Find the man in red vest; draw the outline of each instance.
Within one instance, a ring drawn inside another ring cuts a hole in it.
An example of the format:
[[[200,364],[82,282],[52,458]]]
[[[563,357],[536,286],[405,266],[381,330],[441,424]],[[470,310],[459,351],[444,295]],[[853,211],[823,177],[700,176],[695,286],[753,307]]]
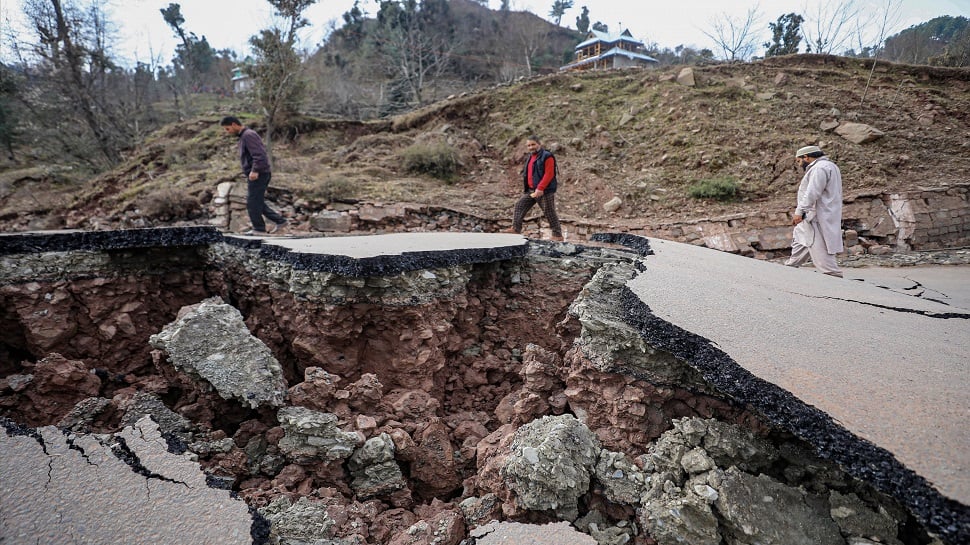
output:
[[[523,180],[524,194],[516,203],[513,216],[513,226],[510,232],[521,233],[525,216],[534,205],[538,204],[550,225],[552,232],[552,241],[563,241],[562,230],[555,206],[555,195],[558,185],[556,160],[553,154],[542,147],[541,140],[537,136],[533,135],[527,139],[526,145],[529,153],[523,172]]]

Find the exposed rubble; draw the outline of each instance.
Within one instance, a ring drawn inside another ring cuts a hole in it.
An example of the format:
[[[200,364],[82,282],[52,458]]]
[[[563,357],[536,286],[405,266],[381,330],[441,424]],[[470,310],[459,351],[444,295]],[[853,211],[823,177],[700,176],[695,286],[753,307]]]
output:
[[[644,267],[645,247],[638,252],[616,247],[532,243],[526,255],[481,262],[438,264],[432,269],[356,278],[277,259],[257,247],[217,242],[192,255],[197,289],[165,290],[160,286],[185,278],[179,273],[159,274],[142,251],[129,251],[147,269],[115,274],[109,261],[93,259],[83,279],[55,273],[36,281],[13,275],[0,294],[7,309],[0,319],[7,336],[1,353],[0,410],[10,420],[0,441],[33,446],[24,456],[47,460],[42,448],[64,430],[67,452],[83,465],[95,446],[145,438],[203,482],[233,490],[246,504],[226,521],[245,522],[245,535],[226,542],[344,545],[466,545],[539,535],[536,543],[619,545],[760,543],[858,545],[869,542],[913,545],[930,543],[934,529],[894,500],[817,453],[781,426],[724,395],[724,388],[671,349],[648,341],[616,294]],[[158,308],[157,314],[135,320],[149,330],[125,337],[142,345],[120,347],[135,363],[85,350],[71,337],[22,342],[44,318],[22,310],[40,301],[63,323],[82,322],[78,286],[89,286],[95,272],[101,308],[111,308],[115,297],[132,305],[133,286],[152,278],[139,308]],[[126,483],[156,480],[180,486],[189,477],[166,472],[165,463],[125,465]],[[8,520],[23,501],[0,491],[0,517]],[[0,448],[1,479],[9,479],[21,462]],[[102,459],[120,463],[126,450],[108,449]],[[182,308],[157,305],[175,292]],[[43,294],[58,291],[72,296],[49,300]],[[32,255],[31,264],[46,264],[43,255]],[[211,490],[222,502],[226,491]]]

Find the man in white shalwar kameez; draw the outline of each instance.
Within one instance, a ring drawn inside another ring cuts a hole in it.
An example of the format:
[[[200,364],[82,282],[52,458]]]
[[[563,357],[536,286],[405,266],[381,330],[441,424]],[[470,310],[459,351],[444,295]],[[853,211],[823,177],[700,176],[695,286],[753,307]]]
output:
[[[818,146],[805,146],[796,151],[796,159],[805,172],[800,184],[797,195],[797,205],[793,219],[794,230],[791,256],[785,265],[799,267],[810,258],[817,269],[827,275],[842,277],[835,255],[844,250],[841,227],[842,211],[842,182],[840,170],[836,164],[826,157]]]

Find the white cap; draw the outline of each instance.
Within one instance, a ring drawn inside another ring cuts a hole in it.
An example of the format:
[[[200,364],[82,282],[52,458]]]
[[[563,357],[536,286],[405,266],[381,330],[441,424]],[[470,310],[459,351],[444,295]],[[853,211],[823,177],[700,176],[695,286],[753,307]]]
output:
[[[798,149],[795,155],[796,158],[807,155],[813,153],[820,152],[822,151],[818,146],[813,145],[807,146]]]

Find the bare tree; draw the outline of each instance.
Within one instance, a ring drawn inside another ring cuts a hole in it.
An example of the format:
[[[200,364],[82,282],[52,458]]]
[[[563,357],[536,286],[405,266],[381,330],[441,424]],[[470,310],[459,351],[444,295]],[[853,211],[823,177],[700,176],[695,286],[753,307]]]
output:
[[[758,39],[754,32],[759,23],[761,16],[756,5],[748,10],[744,18],[736,18],[726,13],[722,13],[719,17],[712,20],[710,30],[701,30],[704,34],[708,36],[723,53],[724,58],[731,61],[748,59],[753,55]]]
[[[860,102],[860,106],[864,104],[874,73],[879,52],[892,29],[898,25],[900,20],[900,10],[902,0],[885,0],[881,10],[877,16],[874,38],[870,46],[873,51],[873,62],[863,95]],[[859,48],[862,49],[867,46],[863,46]]]
[[[804,11],[806,19],[802,26],[808,53],[830,54],[834,51],[842,51],[851,38],[851,32],[850,23],[860,15],[860,8],[855,4],[855,0],[820,0],[813,4],[805,6]]]
[[[112,41],[111,26],[99,2],[90,2],[84,5],[72,0],[26,0],[23,5],[24,14],[34,34],[34,42],[17,44],[21,54],[26,53],[33,67],[30,77],[34,90],[25,101],[25,107],[39,125],[51,124],[62,127],[48,135],[57,139],[62,147],[61,153],[72,155],[97,169],[116,164],[121,158],[121,150],[129,145],[133,138],[128,97],[118,90],[124,88],[127,74],[113,62],[110,49]],[[72,131],[64,129],[73,122]]]
[[[441,1],[425,1],[420,4],[415,0],[407,0],[400,2],[389,0],[381,0],[381,9],[377,16],[380,27],[377,46],[395,80],[391,86],[391,93],[397,101],[407,100],[405,94],[414,102],[421,105],[425,100],[425,90],[429,83],[437,80],[450,66],[452,54],[458,43],[448,32],[450,25],[437,24],[447,20],[448,3]]]
[[[533,60],[544,44],[549,34],[549,30],[548,25],[541,23],[537,24],[530,20],[530,17],[519,17],[513,21],[509,20],[509,33],[514,36],[517,44],[521,49],[526,70],[526,75],[531,76],[533,72]]]

